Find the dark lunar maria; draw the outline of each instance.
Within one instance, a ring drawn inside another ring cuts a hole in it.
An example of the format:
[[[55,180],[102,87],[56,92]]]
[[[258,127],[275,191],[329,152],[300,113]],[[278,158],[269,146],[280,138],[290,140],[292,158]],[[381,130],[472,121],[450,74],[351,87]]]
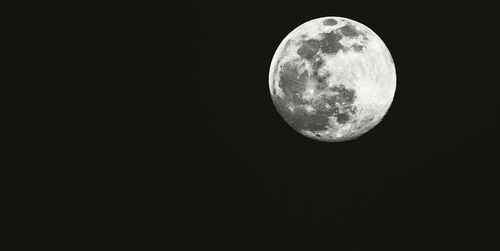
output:
[[[353,105],[356,96],[355,90],[345,88],[343,84],[338,84],[333,87],[328,87],[326,80],[331,75],[327,72],[320,75],[319,71],[324,65],[324,60],[320,54],[334,54],[341,50],[346,51],[351,49],[357,51],[364,49],[362,45],[356,44],[349,48],[344,47],[339,41],[345,36],[354,37],[362,35],[351,25],[346,25],[339,29],[326,33],[321,33],[321,39],[304,39],[296,53],[300,56],[300,60],[293,60],[285,63],[279,72],[280,76],[279,86],[284,94],[284,99],[275,96],[274,102],[279,112],[285,120],[296,130],[306,130],[314,132],[328,129],[329,121],[328,117],[334,116],[338,124],[343,124],[349,121],[352,116],[356,114],[357,110]],[[316,81],[316,90],[320,92],[320,98],[315,100],[303,100],[302,95],[306,86],[307,81]],[[299,70],[300,66],[304,61],[310,63],[313,71],[310,73],[306,70],[299,74]],[[323,22],[324,25],[335,25],[337,21],[333,19],[328,19]],[[314,108],[314,112],[308,112],[302,105],[310,105]],[[327,93],[335,93],[332,95],[327,95]]]

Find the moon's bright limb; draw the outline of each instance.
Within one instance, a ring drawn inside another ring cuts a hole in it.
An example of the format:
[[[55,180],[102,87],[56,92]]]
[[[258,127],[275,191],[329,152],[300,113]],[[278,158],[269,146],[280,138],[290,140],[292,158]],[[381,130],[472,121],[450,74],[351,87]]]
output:
[[[269,74],[269,85],[274,104],[287,123],[304,135],[323,141],[343,141],[358,137],[371,129],[380,122],[388,110],[394,97],[396,86],[396,73],[394,63],[390,53],[383,41],[368,27],[358,22],[342,17],[324,17],[309,21],[301,25],[288,34],[279,45],[272,59]]]

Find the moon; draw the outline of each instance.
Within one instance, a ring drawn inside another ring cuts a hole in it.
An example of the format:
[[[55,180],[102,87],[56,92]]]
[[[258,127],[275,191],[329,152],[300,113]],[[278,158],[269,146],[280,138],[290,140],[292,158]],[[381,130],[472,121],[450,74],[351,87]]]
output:
[[[391,105],[395,94],[396,86],[396,72],[394,62],[388,48],[377,34],[366,26],[356,21],[347,18],[331,16],[314,19],[304,23],[289,33],[279,45],[272,59],[269,72],[269,86],[273,103],[281,116],[294,130],[305,136],[316,140],[328,142],[340,142],[354,139],[364,134],[379,124]]]

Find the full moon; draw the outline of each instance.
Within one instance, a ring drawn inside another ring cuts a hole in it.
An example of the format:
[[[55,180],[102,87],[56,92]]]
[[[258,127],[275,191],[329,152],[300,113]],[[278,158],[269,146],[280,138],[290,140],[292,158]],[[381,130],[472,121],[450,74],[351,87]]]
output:
[[[356,21],[341,17],[323,17],[308,21],[290,32],[282,41],[278,47],[272,59],[269,74],[269,84],[271,96],[276,109],[285,121],[296,131],[312,139],[329,142],[337,142],[355,139],[375,127],[380,122],[387,112],[395,95],[396,83],[396,75],[395,66],[391,55],[387,47],[378,35],[368,27]]]

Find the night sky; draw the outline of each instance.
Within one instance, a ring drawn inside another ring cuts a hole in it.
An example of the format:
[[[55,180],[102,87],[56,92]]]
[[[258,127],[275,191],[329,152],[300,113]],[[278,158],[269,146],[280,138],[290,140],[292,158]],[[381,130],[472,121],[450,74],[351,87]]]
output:
[[[261,5],[250,2],[225,5],[199,1],[193,7],[197,28],[192,30],[196,41],[197,57],[194,99],[198,102],[196,106],[196,133],[186,165],[193,178],[191,192],[195,194],[192,215],[197,219],[196,232],[200,233],[206,246],[226,250],[448,250],[466,247],[476,249],[494,237],[488,226],[493,214],[492,205],[499,195],[493,191],[496,181],[494,173],[500,164],[491,156],[499,151],[494,134],[498,127],[499,109],[498,103],[499,81],[493,78],[498,66],[498,42],[494,19],[485,6],[443,5],[416,3],[383,4],[377,1],[369,5],[350,1],[340,4],[336,1],[278,4],[271,1]],[[395,98],[386,116],[376,127],[356,140],[339,143],[325,143],[306,138],[293,130],[281,117],[273,104],[269,91],[268,77],[271,60],[279,44],[288,33],[305,21],[324,16],[341,16],[363,23],[377,33],[388,47],[395,62],[397,81]]]

